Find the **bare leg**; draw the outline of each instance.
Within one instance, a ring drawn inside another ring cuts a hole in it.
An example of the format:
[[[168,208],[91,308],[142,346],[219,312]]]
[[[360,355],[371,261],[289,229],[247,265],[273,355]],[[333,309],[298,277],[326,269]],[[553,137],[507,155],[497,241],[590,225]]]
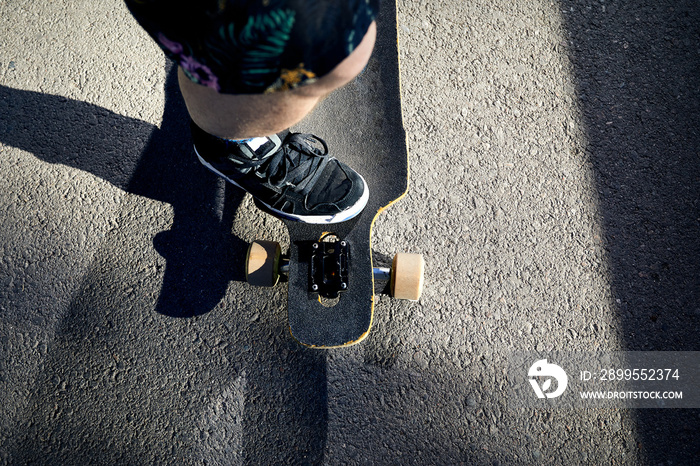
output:
[[[196,124],[205,131],[215,136],[231,139],[241,139],[269,135],[280,132],[301,121],[317,104],[326,95],[348,83],[362,71],[370,58],[376,37],[376,24],[372,23],[365,36],[356,49],[327,75],[313,83],[293,90],[268,94],[243,95],[221,94],[210,88],[196,84],[187,78],[180,68],[178,73],[180,88],[191,117]]]

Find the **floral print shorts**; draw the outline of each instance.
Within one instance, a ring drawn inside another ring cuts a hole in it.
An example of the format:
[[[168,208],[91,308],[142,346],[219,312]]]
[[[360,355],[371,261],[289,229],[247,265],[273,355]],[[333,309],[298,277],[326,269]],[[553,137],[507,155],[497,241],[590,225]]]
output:
[[[227,94],[254,94],[286,90],[310,83],[329,72],[357,47],[378,14],[380,0],[124,0],[132,14],[169,57],[175,61],[192,81]]]

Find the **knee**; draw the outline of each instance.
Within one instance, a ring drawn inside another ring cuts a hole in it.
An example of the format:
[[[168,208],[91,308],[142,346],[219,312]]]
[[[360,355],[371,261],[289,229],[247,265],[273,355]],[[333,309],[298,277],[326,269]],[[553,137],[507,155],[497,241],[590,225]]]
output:
[[[362,40],[356,49],[329,73],[320,78],[312,84],[295,89],[294,92],[300,95],[309,96],[323,96],[343,86],[351,81],[366,67],[372,53],[376,39],[376,23],[373,22]]]

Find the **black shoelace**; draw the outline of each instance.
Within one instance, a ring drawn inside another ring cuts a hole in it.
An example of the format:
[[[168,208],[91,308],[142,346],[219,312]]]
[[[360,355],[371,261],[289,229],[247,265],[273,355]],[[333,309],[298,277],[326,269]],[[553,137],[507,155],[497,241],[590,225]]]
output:
[[[293,133],[288,135],[280,149],[270,156],[258,161],[249,161],[255,167],[257,172],[265,176],[271,185],[280,188],[287,186],[293,186],[295,191],[303,195],[307,194],[311,191],[321,175],[325,166],[333,158],[328,156],[328,147],[325,141],[318,137],[310,134]],[[322,150],[312,144],[314,139],[322,145]]]

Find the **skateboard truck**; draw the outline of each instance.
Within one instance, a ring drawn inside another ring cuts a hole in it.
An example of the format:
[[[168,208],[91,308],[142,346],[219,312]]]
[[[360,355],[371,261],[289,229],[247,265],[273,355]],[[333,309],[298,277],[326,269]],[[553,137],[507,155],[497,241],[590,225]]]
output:
[[[340,293],[349,290],[350,251],[349,242],[332,237],[306,243],[306,249],[312,259],[309,264],[309,292],[316,293],[325,298],[336,299]],[[422,292],[423,285],[424,261],[420,254],[397,253],[390,268],[382,267],[374,267],[372,273],[374,280],[380,282],[390,282],[390,294],[396,298],[414,301],[418,300]],[[281,277],[288,278],[290,273],[290,260],[288,256],[282,255],[280,246],[277,242],[259,240],[250,244],[246,259],[246,280],[251,284],[258,286],[274,286]]]
[[[346,291],[349,286],[349,277],[350,259],[349,244],[343,240],[337,240],[333,241],[323,240],[325,241],[314,242],[311,246],[312,250],[309,271],[309,284],[311,292],[316,293],[325,298],[334,299],[338,297],[340,293]]]

